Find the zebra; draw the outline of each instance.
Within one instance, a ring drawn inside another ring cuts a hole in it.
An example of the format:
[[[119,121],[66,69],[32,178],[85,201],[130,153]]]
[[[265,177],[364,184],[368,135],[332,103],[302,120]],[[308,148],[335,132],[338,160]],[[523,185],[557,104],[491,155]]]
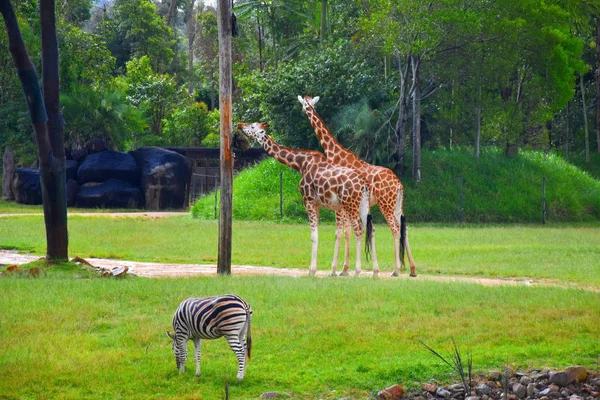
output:
[[[182,301],[175,313],[172,321],[174,333],[167,331],[167,335],[173,340],[172,348],[180,374],[184,374],[187,355],[187,342],[193,339],[195,347],[196,377],[200,375],[200,349],[201,339],[216,339],[224,336],[238,359],[238,367],[237,380],[244,379],[246,364],[246,358],[250,360],[252,343],[251,336],[251,323],[252,311],[248,303],[236,295],[230,294],[203,298],[190,298]]]

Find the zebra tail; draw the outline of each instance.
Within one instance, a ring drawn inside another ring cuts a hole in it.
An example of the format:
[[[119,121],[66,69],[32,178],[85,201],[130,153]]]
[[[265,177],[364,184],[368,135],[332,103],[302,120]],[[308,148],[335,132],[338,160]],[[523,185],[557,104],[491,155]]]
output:
[[[404,269],[405,265],[405,245],[407,232],[405,216],[401,214],[400,221],[400,244],[399,242],[400,258],[401,264]]]
[[[247,357],[249,361],[251,358],[252,341],[251,332],[251,325],[252,311],[248,309],[247,314],[247,338],[246,342],[247,346]]]

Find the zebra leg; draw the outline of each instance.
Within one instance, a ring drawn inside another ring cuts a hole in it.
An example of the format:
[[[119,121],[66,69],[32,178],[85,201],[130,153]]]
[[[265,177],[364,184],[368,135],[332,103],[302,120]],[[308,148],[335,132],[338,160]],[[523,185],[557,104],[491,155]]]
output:
[[[240,381],[244,379],[245,372],[246,356],[246,350],[244,345],[240,341],[238,335],[229,335],[225,337],[231,348],[236,355],[238,362],[238,368],[237,379]]]
[[[195,355],[196,369],[196,376],[200,376],[201,371],[200,369],[201,349],[201,339],[194,339],[195,352],[194,357]]]

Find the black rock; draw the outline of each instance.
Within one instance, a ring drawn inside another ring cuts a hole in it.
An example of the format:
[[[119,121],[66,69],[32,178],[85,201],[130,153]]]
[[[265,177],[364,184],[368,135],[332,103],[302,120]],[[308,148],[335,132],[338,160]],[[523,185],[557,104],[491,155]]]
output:
[[[89,140],[84,144],[84,147],[88,150],[90,154],[93,153],[101,152],[109,149],[104,139],[98,138],[94,138]]]
[[[42,204],[42,197],[39,168],[16,168],[13,179],[11,184],[12,192],[17,203],[36,205]]]
[[[75,206],[76,202],[76,197],[77,193],[79,190],[80,186],[77,181],[73,179],[69,179],[66,183],[66,195],[67,205],[70,206]]]
[[[80,164],[76,161],[67,159],[66,162],[66,178],[67,182],[70,179],[76,180],[77,178],[77,173],[79,165]]]
[[[74,150],[72,150],[71,155],[72,159],[75,161],[81,161],[87,157],[88,153],[87,147],[86,149],[85,147],[80,149]]]
[[[189,161],[182,155],[176,152],[157,147],[143,147],[128,153],[134,158],[141,170],[141,188],[144,194],[145,208],[151,210],[157,210],[173,208],[183,208],[187,206],[187,197],[191,173],[191,166]]]
[[[87,183],[81,186],[76,196],[76,202],[78,207],[95,208],[139,208],[142,204],[142,194],[139,188],[127,182],[114,179],[107,180],[109,181],[98,183]]]
[[[116,179],[128,182],[134,185],[138,185],[140,178],[140,170],[134,159],[130,154],[108,150],[97,153],[90,154],[79,167],[77,174],[77,179],[80,184],[92,182],[103,182],[112,179]]]

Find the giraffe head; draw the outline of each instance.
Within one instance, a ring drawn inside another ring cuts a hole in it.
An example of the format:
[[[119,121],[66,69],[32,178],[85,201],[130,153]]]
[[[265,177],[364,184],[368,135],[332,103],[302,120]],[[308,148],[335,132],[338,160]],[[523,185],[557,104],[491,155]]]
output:
[[[303,111],[306,113],[308,112],[309,108],[314,108],[314,105],[319,101],[320,97],[319,96],[312,98],[311,96],[307,96],[301,97],[303,96],[298,95],[298,99],[302,106]]]
[[[264,131],[268,128],[268,124],[263,122],[255,122],[253,123],[238,123],[237,128],[242,131],[245,135],[254,139],[263,146],[266,132]]]

